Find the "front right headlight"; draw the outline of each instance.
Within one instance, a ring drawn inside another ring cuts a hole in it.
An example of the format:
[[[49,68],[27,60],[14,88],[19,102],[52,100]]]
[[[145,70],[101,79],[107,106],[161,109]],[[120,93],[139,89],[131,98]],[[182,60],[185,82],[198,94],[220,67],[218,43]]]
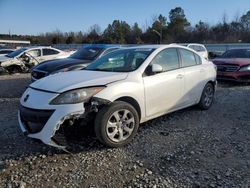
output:
[[[245,66],[241,67],[239,71],[250,71],[250,65]]]
[[[105,88],[104,86],[100,87],[94,87],[78,89],[65,92],[61,94],[55,98],[49,103],[52,105],[70,104],[74,104],[88,101],[90,98]]]

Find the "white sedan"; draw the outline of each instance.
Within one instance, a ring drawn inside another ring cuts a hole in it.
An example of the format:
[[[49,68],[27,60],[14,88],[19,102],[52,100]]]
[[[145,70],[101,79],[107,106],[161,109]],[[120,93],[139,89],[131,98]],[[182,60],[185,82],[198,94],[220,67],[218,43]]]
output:
[[[194,105],[198,105],[201,109],[206,110],[212,105],[216,84],[216,70],[213,63],[200,56],[192,49],[177,45],[149,45],[118,50],[110,53],[97,60],[88,66],[83,70],[55,74],[44,78],[33,83],[29,87],[24,93],[20,100],[20,109],[18,115],[21,129],[28,137],[39,139],[46,144],[64,149],[66,143],[62,142],[61,135],[66,128],[70,126],[75,126],[77,122],[85,122],[90,116],[95,117],[94,127],[97,138],[104,144],[110,147],[120,147],[130,142],[136,134],[139,124],[168,113]]]
[[[67,57],[71,54],[58,49],[47,46],[39,46],[37,47],[26,47],[18,49],[4,56],[0,56],[0,67],[4,68],[5,69],[10,73],[23,72],[27,71],[27,67],[29,69],[35,65],[42,62],[47,60],[51,60],[57,58],[65,58]],[[28,67],[26,66],[29,65]]]

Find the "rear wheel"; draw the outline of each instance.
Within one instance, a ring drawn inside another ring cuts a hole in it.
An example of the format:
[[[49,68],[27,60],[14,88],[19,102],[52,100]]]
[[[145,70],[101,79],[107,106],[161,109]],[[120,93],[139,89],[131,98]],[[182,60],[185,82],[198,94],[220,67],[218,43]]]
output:
[[[214,98],[214,87],[212,83],[207,83],[203,90],[201,98],[199,104],[198,103],[199,107],[203,110],[206,110],[210,108],[213,102]]]
[[[135,136],[137,132],[139,125],[139,117],[137,112],[132,105],[129,104],[125,102],[119,101],[117,101],[108,106],[102,108],[97,115],[95,121],[95,132],[97,137],[101,142],[107,146],[112,147],[120,147],[129,143]]]

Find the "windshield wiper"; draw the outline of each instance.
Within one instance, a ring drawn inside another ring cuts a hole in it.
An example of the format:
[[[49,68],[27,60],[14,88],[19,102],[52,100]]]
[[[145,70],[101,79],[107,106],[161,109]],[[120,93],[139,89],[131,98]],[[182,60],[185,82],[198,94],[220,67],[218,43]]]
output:
[[[86,69],[84,70],[95,71],[101,71],[108,72],[106,71],[110,72],[114,72],[110,69],[103,69],[97,68],[95,69]]]

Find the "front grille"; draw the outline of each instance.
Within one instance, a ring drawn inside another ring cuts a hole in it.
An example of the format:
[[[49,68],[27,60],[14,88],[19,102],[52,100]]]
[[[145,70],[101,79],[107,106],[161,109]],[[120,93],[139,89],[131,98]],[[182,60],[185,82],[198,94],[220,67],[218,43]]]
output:
[[[20,106],[19,111],[20,109],[20,117],[23,124],[28,132],[33,134],[36,133],[40,132],[43,128],[47,122],[49,118],[50,118],[54,111],[55,110],[39,110],[27,108],[23,106]]]
[[[229,76],[223,76],[217,75],[217,80],[229,80],[234,81],[237,80],[233,77]]]
[[[238,70],[239,68],[239,66],[237,65],[217,65],[217,70],[220,72],[234,72]]]
[[[47,72],[35,70],[33,70],[31,74],[32,74],[32,77],[36,79],[40,79],[46,76],[47,74]]]

